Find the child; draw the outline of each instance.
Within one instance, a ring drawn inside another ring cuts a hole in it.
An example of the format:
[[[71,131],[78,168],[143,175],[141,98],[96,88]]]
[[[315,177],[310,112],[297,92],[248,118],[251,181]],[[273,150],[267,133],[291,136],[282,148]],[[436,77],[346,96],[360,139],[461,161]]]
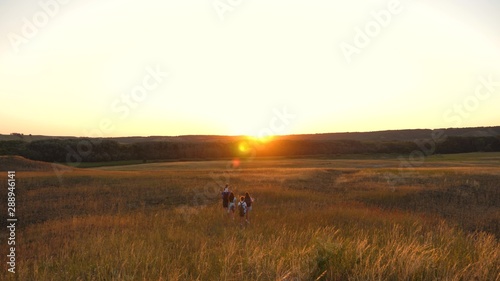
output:
[[[245,216],[247,211],[247,206],[245,201],[245,197],[243,196],[240,197],[240,203],[239,201],[238,205],[240,220],[240,226],[243,226],[243,221],[245,220]]]

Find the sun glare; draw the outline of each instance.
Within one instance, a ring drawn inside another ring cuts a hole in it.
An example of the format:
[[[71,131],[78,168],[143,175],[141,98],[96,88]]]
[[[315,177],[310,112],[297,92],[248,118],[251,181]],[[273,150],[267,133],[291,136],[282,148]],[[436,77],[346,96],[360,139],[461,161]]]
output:
[[[275,138],[275,136],[273,135],[263,135],[265,136],[259,135],[250,135],[246,137],[250,140],[250,141],[262,143],[266,143],[269,142]]]
[[[246,135],[244,140],[241,140],[238,144],[238,151],[242,154],[247,154],[251,152],[255,147],[259,147],[264,144],[268,143],[273,140],[275,136],[250,136]]]
[[[239,151],[244,153],[248,151],[249,148],[248,143],[244,142],[241,142],[239,145],[238,150],[239,148]]]

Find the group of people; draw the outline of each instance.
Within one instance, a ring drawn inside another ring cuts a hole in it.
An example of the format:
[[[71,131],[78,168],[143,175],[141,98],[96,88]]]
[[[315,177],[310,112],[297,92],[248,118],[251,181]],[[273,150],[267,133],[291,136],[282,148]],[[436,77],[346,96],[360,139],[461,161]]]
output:
[[[235,215],[236,209],[238,209],[238,213],[240,218],[240,226],[242,226],[250,223],[249,213],[252,211],[253,197],[252,199],[247,191],[244,196],[240,196],[239,199],[235,196],[233,192],[229,190],[229,186],[227,183],[222,193],[222,201],[224,210],[228,216],[231,215],[233,220]]]

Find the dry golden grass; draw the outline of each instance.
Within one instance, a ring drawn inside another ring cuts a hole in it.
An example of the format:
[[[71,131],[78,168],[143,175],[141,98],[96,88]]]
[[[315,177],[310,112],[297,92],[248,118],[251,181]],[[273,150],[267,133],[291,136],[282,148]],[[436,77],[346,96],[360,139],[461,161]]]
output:
[[[492,166],[487,168],[450,169],[446,166],[417,168],[411,175],[403,174],[406,180],[391,187],[383,176],[387,173],[398,173],[398,167],[369,167],[371,163],[355,159],[350,167],[344,159],[341,164],[331,160],[292,160],[280,159],[248,161],[238,169],[228,168],[226,161],[211,162],[165,163],[123,167],[105,168],[98,170],[74,170],[63,175],[62,181],[51,172],[17,172],[19,216],[17,280],[500,280],[500,246],[494,226],[499,212],[499,168]],[[217,182],[227,182],[237,189],[237,195],[249,191],[255,199],[250,225],[242,228],[222,211]],[[16,280],[4,270],[0,276],[1,280]],[[493,220],[477,220],[478,213]],[[6,184],[5,175],[2,175],[2,190]],[[464,209],[474,215],[463,217]],[[6,246],[2,245],[1,251],[6,253]],[[2,231],[2,242],[6,234]]]
[[[36,161],[30,160],[20,156],[0,156],[0,171],[6,171],[11,170],[15,168],[16,171],[53,171],[53,165],[60,168],[64,168],[64,166],[56,164],[47,163],[47,162]]]

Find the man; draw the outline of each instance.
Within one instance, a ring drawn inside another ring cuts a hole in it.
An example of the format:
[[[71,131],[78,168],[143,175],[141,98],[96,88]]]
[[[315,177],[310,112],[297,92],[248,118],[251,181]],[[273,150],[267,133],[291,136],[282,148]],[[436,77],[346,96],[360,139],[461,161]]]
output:
[[[229,186],[227,183],[222,193],[222,200],[224,211],[227,212],[229,200],[229,194],[230,194],[229,190]]]

